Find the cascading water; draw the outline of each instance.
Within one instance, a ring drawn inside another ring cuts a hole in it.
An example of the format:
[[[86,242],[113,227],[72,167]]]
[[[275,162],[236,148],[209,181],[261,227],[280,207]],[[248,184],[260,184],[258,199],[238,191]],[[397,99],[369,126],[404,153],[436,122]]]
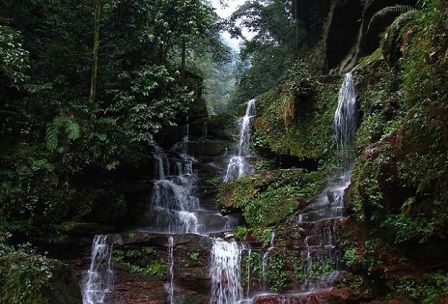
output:
[[[85,274],[82,281],[82,288],[83,304],[100,304],[105,303],[106,296],[113,290],[113,273],[110,262],[112,253],[112,246],[107,243],[107,235],[96,235],[93,240],[92,245],[91,258],[91,263],[89,269]]]
[[[188,132],[181,142],[173,146],[172,151],[177,153],[177,158],[173,158],[169,159],[162,149],[153,143],[154,150],[153,154],[156,161],[156,179],[153,183],[152,195],[146,216],[154,224],[151,229],[158,232],[169,233],[198,233],[198,219],[195,212],[200,208],[199,199],[193,195],[196,184],[197,177],[193,170],[193,163],[195,159],[187,154]]]
[[[345,79],[339,92],[337,109],[336,109],[333,123],[333,127],[335,132],[337,145],[343,165],[343,169],[349,170],[349,166],[353,162],[354,148],[356,129],[356,93],[353,80],[353,74],[350,72],[345,75]]]
[[[356,128],[356,96],[352,74],[348,73],[339,92],[338,103],[333,124],[337,142],[338,152],[343,163],[342,170],[329,180],[325,189],[303,209],[298,219],[306,229],[306,234],[301,253],[301,268],[303,276],[303,292],[309,292],[319,289],[330,288],[338,275],[340,267],[339,263],[340,255],[336,247],[337,227],[337,220],[343,216],[344,201],[343,197],[345,190],[350,185],[350,166],[353,159]]]
[[[228,242],[221,239],[214,239],[214,241],[211,253],[211,261],[210,276],[212,280],[212,286],[210,304],[236,304],[242,298],[242,288],[240,284],[240,265],[241,253],[237,243],[234,241]]]
[[[251,123],[256,114],[255,99],[251,99],[248,103],[246,110],[245,117],[240,118],[239,122],[240,128],[240,133],[238,149],[238,155],[231,158],[228,164],[227,169],[226,175],[223,182],[230,182],[249,173],[250,169],[247,159],[250,155],[249,150],[249,145],[251,138],[251,133],[250,131]]]

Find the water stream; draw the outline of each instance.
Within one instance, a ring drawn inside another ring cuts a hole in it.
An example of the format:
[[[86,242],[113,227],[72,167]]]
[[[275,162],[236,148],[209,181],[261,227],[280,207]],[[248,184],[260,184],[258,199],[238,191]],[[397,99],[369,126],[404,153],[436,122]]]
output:
[[[238,154],[232,157],[228,163],[226,175],[224,179],[225,183],[233,181],[238,178],[247,175],[250,171],[250,167],[247,158],[250,157],[249,148],[251,137],[251,123],[256,115],[255,99],[253,99],[248,102],[246,110],[244,117],[240,118],[239,123],[240,129],[238,150]]]
[[[100,304],[104,303],[107,296],[113,289],[113,273],[111,265],[112,246],[107,243],[108,239],[107,235],[95,235],[93,240],[90,260],[91,260],[90,266],[84,275],[82,282],[82,290],[83,304]]]
[[[261,272],[262,276],[263,290],[266,290],[267,276],[267,271],[269,254],[274,248],[275,234],[274,230],[271,234],[270,243],[268,248],[264,254],[263,253],[262,262],[262,270]]]
[[[152,194],[146,215],[146,221],[151,225],[146,228],[154,232],[169,233],[198,233],[198,220],[196,212],[200,207],[199,199],[194,195],[197,179],[197,175],[193,170],[193,164],[196,160],[187,154],[188,135],[186,135],[180,143],[175,144],[171,150],[176,153],[176,157],[170,157],[158,146],[154,142],[153,147],[154,150],[153,155],[156,162],[156,178],[153,182],[153,187]]]
[[[170,304],[174,304],[174,240],[173,236],[169,236],[168,240],[169,244],[168,243],[169,261],[169,280],[165,287],[167,291],[168,295],[169,302]]]
[[[340,271],[340,253],[336,247],[338,219],[344,216],[344,192],[350,184],[351,173],[350,169],[354,156],[354,147],[356,128],[356,92],[354,86],[352,74],[348,73],[345,78],[339,93],[338,102],[333,124],[336,138],[338,151],[341,161],[341,170],[329,179],[326,186],[321,193],[306,206],[298,217],[298,222],[303,223],[306,233],[301,253],[302,261],[302,268],[304,284],[302,289],[304,293],[332,287],[334,282]]]
[[[219,238],[218,239],[214,239],[211,254],[211,260],[210,275],[212,282],[212,286],[210,304],[236,304],[242,298],[242,288],[240,284],[240,267],[241,253],[238,244],[234,241],[226,241]]]

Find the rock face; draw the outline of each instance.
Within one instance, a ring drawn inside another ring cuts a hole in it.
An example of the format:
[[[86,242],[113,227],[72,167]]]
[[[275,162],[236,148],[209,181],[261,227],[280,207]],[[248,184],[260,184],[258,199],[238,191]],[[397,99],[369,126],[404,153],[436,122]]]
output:
[[[177,303],[208,303],[210,286],[209,273],[209,259],[212,242],[210,238],[194,234],[173,235],[173,242],[172,253],[173,260],[171,260],[169,236],[165,235],[142,232],[132,232],[120,234],[109,235],[110,244],[113,248],[111,261],[114,277],[113,291],[106,296],[106,303],[165,303],[170,295],[169,288],[173,287],[173,296]],[[86,255],[84,259],[78,261],[75,267],[78,272],[79,278],[83,276],[90,262]]]
[[[417,2],[414,0],[396,0],[392,1],[384,0],[372,0],[368,1],[360,0],[327,0],[323,1],[301,0],[295,0],[296,18],[301,21],[304,26],[307,33],[306,43],[306,47],[319,55],[316,64],[319,71],[324,72],[335,69],[340,72],[352,69],[359,58],[369,54],[379,47],[380,33],[392,22],[395,15],[378,18],[379,22],[376,22],[369,27],[371,19],[377,12],[386,7],[399,4],[414,6]]]
[[[311,294],[295,295],[266,295],[256,296],[253,303],[256,304],[310,304],[331,303],[327,301],[333,296],[332,290],[323,290]]]

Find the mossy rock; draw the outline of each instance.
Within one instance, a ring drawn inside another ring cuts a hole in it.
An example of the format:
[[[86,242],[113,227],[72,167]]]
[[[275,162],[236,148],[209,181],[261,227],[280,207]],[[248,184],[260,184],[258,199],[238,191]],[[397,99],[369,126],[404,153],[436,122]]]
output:
[[[273,225],[284,221],[297,210],[300,201],[311,197],[317,193],[319,189],[319,181],[321,178],[321,174],[315,173],[306,173],[301,169],[288,169],[284,170],[265,171],[257,175],[248,176],[238,179],[232,183],[228,183],[221,185],[218,196],[218,200],[220,208],[230,212],[237,210],[241,210],[246,221],[251,227],[266,226]]]
[[[308,79],[312,84],[313,90],[308,88],[309,84],[304,88],[300,87],[301,82],[290,84],[294,92],[281,87],[275,88],[258,97],[256,102],[258,116],[254,123],[254,145],[256,149],[261,150],[269,149],[274,154],[285,154],[305,158],[320,159],[325,157],[334,146],[334,140],[332,136],[332,122],[337,105],[339,82],[332,79]],[[308,94],[298,97],[294,95],[296,91],[301,92],[303,88]]]

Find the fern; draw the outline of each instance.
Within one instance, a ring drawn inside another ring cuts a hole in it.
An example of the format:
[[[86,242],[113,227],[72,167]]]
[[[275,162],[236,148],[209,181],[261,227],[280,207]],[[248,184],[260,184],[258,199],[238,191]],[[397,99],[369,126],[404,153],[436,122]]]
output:
[[[63,114],[61,114],[54,118],[52,122],[47,125],[46,136],[46,145],[48,150],[52,152],[56,150],[57,146],[58,146],[60,129],[64,127],[65,135],[69,140],[74,140],[80,137],[80,127],[78,123],[70,117]]]
[[[407,12],[416,9],[412,6],[408,5],[395,5],[391,6],[388,6],[376,12],[372,17],[367,28],[366,34],[367,33],[368,33],[371,28],[372,27],[382,19],[386,18],[393,15],[400,15]]]
[[[46,134],[46,145],[49,151],[53,152],[57,147],[58,143],[59,125],[55,123],[54,122],[49,123],[47,127]]]
[[[66,120],[65,121],[65,130],[67,138],[71,140],[74,140],[80,137],[80,128],[79,124],[75,121],[69,118]]]

